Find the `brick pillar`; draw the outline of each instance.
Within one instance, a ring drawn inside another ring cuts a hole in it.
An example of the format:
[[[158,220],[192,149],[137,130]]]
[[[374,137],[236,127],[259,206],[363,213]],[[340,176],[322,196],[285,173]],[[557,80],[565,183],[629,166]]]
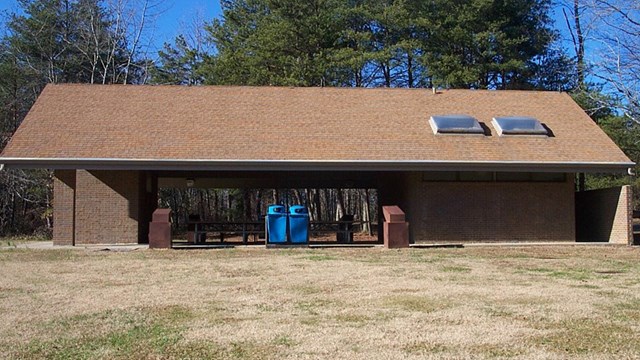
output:
[[[139,197],[139,207],[140,217],[138,223],[138,242],[142,244],[144,243],[148,243],[149,239],[150,223],[152,220],[152,215],[158,206],[158,192],[157,175],[153,172],[141,172],[140,176]]]
[[[76,178],[75,227],[75,244],[124,244],[139,243],[139,238],[147,234],[140,234],[139,222],[141,221],[141,184],[142,174],[138,171],[96,171],[78,170]]]
[[[633,243],[633,232],[632,223],[633,219],[632,198],[632,187],[627,185],[621,187],[593,190],[576,193],[576,210],[578,241],[599,241],[625,245]]]
[[[633,244],[633,207],[632,186],[626,185],[621,187],[620,195],[618,204],[618,208],[616,212],[616,218],[610,241],[613,243],[617,243],[631,245]]]
[[[74,235],[75,225],[76,170],[55,170],[54,175],[53,216],[54,220],[53,235],[53,241],[54,245],[75,245]]]

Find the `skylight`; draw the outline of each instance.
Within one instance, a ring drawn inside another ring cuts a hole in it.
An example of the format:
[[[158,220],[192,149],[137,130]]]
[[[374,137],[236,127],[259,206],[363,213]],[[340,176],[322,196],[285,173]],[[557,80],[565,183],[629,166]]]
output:
[[[523,117],[516,116],[512,117],[494,117],[492,123],[500,136],[505,135],[549,135],[547,130],[537,119],[530,117]]]
[[[475,118],[467,115],[439,115],[430,117],[429,122],[433,130],[434,134],[442,133],[445,134],[484,134],[484,130]]]

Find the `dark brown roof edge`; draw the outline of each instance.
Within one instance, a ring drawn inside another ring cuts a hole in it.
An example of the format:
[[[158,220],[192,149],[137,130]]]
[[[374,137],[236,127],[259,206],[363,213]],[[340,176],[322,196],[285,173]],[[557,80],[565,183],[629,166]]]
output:
[[[88,170],[177,170],[192,171],[196,170],[227,171],[368,171],[502,171],[535,172],[589,172],[612,173],[626,172],[636,164],[632,162],[533,162],[511,161],[467,161],[407,160],[400,161],[390,160],[217,160],[195,159],[175,160],[153,159],[90,159],[38,158],[0,158],[0,164],[9,168],[83,169]]]

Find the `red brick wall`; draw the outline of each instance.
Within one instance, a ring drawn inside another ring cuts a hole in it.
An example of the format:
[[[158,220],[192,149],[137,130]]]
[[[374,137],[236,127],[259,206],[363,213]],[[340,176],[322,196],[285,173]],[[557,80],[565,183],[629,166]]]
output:
[[[75,188],[76,188],[76,170],[56,170],[54,173],[54,191],[53,204],[54,214],[53,243],[56,245],[74,245]]]
[[[75,244],[108,244],[139,243],[139,226],[141,173],[133,171],[94,171],[78,170],[76,180],[76,217]]]
[[[411,179],[412,187],[405,205],[413,241],[575,241],[575,224],[574,185],[572,177],[566,182],[423,182],[419,175],[412,175]]]
[[[577,237],[579,241],[584,241],[591,242],[595,241],[616,243],[621,244],[630,244],[633,242],[632,223],[632,189],[629,185],[620,187],[587,191],[576,193]]]

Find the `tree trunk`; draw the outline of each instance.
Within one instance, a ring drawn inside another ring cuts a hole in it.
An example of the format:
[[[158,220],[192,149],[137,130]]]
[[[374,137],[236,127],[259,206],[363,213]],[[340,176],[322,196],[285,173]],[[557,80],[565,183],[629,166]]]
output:
[[[585,79],[584,70],[584,39],[583,35],[580,21],[579,4],[579,0],[574,0],[574,19],[578,44],[577,45],[577,71],[579,86],[583,86]]]
[[[370,236],[372,235],[371,223],[370,208],[370,195],[368,189],[364,189],[364,198],[362,204],[362,221],[363,225],[361,230],[366,233]]]
[[[342,216],[346,215],[345,210],[343,194],[341,189],[337,189],[336,192],[336,206],[337,204],[336,211],[336,216],[335,218],[337,222]]]
[[[256,192],[256,207],[255,205],[256,213],[256,218],[259,222],[261,220],[262,212],[262,191],[261,189],[257,189]]]
[[[251,200],[251,190],[247,188],[243,189],[243,221],[245,222],[250,221],[252,217]]]
[[[302,197],[299,190],[297,189],[295,189],[293,190],[295,199],[298,205],[303,205],[307,206],[307,205],[304,201],[303,203]]]

